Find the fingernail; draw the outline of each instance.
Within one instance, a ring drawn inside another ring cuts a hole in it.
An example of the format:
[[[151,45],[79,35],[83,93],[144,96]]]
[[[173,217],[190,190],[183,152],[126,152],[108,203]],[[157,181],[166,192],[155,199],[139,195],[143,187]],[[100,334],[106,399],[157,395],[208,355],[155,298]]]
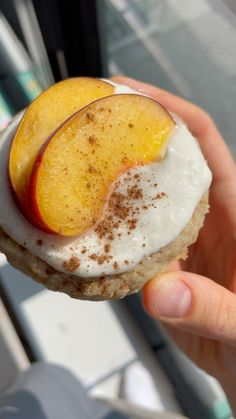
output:
[[[152,308],[156,315],[169,318],[179,318],[185,316],[188,312],[190,308],[192,300],[191,291],[189,287],[182,281],[178,279],[169,279],[171,280],[165,279],[161,279],[152,295]]]

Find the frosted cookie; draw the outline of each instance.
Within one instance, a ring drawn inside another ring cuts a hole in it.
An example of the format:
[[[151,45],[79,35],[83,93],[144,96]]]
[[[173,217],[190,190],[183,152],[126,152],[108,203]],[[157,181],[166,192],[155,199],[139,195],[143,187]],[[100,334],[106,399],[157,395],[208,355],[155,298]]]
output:
[[[186,257],[188,246],[195,241],[208,209],[208,191],[211,181],[211,173],[197,143],[183,122],[177,117],[172,115],[156,101],[129,88],[103,80],[84,78],[75,78],[58,83],[39,96],[22,115],[18,115],[0,137],[0,248],[13,266],[42,283],[49,289],[64,292],[75,298],[98,300],[123,297],[139,290],[152,277],[165,269],[172,260]]]

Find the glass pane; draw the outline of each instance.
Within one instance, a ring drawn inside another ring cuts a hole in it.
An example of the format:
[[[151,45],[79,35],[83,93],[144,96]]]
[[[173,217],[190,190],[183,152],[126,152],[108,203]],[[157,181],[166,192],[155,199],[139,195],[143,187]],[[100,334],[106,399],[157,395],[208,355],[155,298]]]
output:
[[[14,114],[24,108],[46,88],[53,83],[53,78],[38,23],[33,6],[33,3],[29,0],[6,1],[2,0],[0,7],[0,129],[3,129],[8,123]]]
[[[215,120],[236,157],[235,124],[236,94],[236,15],[236,9],[234,0],[200,0],[196,1],[180,0],[104,0],[104,13],[106,18],[107,50],[109,71],[110,75],[120,73],[158,85],[198,104],[207,110]]]

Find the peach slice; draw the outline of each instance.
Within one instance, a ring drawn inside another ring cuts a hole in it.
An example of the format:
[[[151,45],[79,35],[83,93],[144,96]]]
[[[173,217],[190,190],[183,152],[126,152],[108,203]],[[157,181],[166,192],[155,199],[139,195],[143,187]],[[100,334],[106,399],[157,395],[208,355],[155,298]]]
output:
[[[35,164],[31,180],[32,203],[34,211],[43,223],[52,231],[67,236],[78,235],[83,233],[93,226],[102,216],[112,182],[128,167],[151,162],[160,156],[175,125],[171,116],[159,103],[152,99],[144,96],[133,94],[121,94],[108,97],[95,101],[76,113],[57,130],[43,147]]]
[[[40,95],[36,99],[29,107],[23,117],[19,125],[11,146],[9,161],[9,170],[10,180],[17,203],[26,217],[37,226],[37,220],[34,219],[30,206],[28,194],[28,187],[33,165],[39,151],[42,145],[52,132],[71,115],[93,101],[105,96],[108,96],[114,93],[114,87],[108,83],[104,81],[96,79],[83,77],[79,78],[73,78],[62,81],[54,85]]]

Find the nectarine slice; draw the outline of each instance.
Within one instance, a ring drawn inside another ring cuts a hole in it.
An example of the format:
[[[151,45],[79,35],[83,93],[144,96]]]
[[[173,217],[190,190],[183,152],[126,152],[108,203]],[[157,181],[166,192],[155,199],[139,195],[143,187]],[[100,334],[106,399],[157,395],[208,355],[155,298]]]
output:
[[[35,212],[47,227],[51,230],[64,236],[78,235],[83,233],[94,225],[102,216],[112,182],[118,177],[119,173],[131,166],[148,163],[158,158],[175,125],[171,116],[160,104],[150,98],[134,94],[122,94],[103,98],[92,103],[76,113],[55,132],[44,146],[36,162],[31,180],[32,199]]]
[[[35,220],[32,213],[28,196],[28,187],[32,169],[34,162],[41,147],[44,142],[53,131],[71,115],[93,101],[105,96],[108,96],[114,93],[114,87],[104,81],[91,78],[82,77],[80,78],[73,78],[62,81],[54,85],[40,95],[36,99],[29,107],[23,117],[19,125],[11,146],[9,161],[9,170],[11,185],[14,191],[18,204],[27,218],[35,224]]]

